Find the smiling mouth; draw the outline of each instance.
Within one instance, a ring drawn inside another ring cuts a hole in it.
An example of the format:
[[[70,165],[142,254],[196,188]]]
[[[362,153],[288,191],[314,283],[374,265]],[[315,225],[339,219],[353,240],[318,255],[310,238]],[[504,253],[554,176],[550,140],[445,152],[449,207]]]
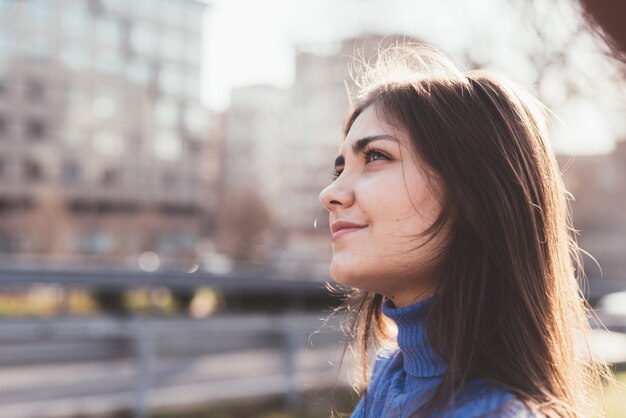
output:
[[[353,227],[343,228],[335,232],[332,236],[331,241],[334,241],[333,242],[339,238],[344,235],[364,229],[366,226],[362,227]]]

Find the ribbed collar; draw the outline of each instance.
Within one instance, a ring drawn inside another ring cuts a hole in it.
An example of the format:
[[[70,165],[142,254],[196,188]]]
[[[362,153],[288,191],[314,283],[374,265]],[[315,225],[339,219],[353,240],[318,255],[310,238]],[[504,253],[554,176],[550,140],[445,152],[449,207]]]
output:
[[[413,304],[404,307],[396,308],[391,299],[386,299],[382,306],[382,310],[383,314],[395,322],[398,329],[397,342],[404,359],[404,370],[409,374],[419,377],[431,377],[443,375],[447,369],[447,365],[443,359],[434,352],[426,334],[426,317],[428,309],[433,297],[429,297]]]

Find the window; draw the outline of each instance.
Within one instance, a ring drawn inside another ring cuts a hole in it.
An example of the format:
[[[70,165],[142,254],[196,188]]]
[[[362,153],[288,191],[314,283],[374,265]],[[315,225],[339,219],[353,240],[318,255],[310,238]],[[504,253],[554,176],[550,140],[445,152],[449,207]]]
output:
[[[15,42],[14,35],[11,30],[3,25],[0,25],[0,59],[4,60],[12,58],[15,51]]]
[[[162,184],[163,188],[170,189],[171,189],[178,186],[179,184],[179,179],[175,172],[171,171],[168,171],[162,174]]]
[[[26,181],[31,182],[40,182],[43,178],[43,170],[40,164],[36,161],[28,159],[23,162],[23,176]]]
[[[62,172],[61,174],[62,178],[62,182],[68,184],[73,184],[77,183],[80,179],[81,175],[81,170],[79,164],[75,161],[65,161],[62,166]]]
[[[198,99],[201,88],[200,78],[198,74],[194,71],[187,76],[186,79],[187,96],[194,99]]]
[[[24,95],[27,100],[35,102],[43,100],[45,97],[45,89],[43,84],[41,81],[32,79],[27,81],[24,87]]]
[[[182,232],[174,232],[170,233],[164,233],[159,238],[159,248],[161,251],[172,252],[177,251],[192,250],[196,244],[197,238],[194,234]],[[178,213],[182,213],[189,212],[191,208],[171,208]]]
[[[185,2],[186,6],[185,14],[183,18],[186,24],[187,29],[199,35],[202,29],[202,21],[206,8],[207,7],[199,2]]]
[[[24,6],[23,10],[25,14],[25,20],[34,25],[44,27],[51,23],[52,13],[51,7],[54,3],[47,0],[28,0],[30,1],[23,2]]]
[[[119,177],[118,172],[116,169],[112,168],[106,168],[102,173],[101,178],[101,182],[102,186],[108,187],[115,186],[119,181]]]
[[[101,131],[94,134],[92,138],[92,146],[95,151],[101,155],[115,157],[122,155],[124,150],[124,145],[123,138],[117,133],[105,131]]]
[[[181,142],[176,132],[172,131],[162,131],[155,137],[154,150],[156,158],[161,160],[172,161],[179,158],[182,150]]]
[[[122,12],[126,10],[128,3],[126,0],[103,0],[103,4],[106,9],[110,11],[118,12]]]
[[[62,22],[61,27],[65,33],[78,37],[83,37],[91,30],[91,19],[87,11],[82,2],[75,2],[72,4],[68,4],[63,8],[63,12],[61,15]]]
[[[193,39],[185,43],[186,44],[187,62],[192,65],[200,66],[202,61],[202,45],[198,39]]]
[[[161,21],[165,22],[173,26],[184,26],[185,24],[184,18],[185,18],[184,14],[185,8],[184,10],[185,2],[166,0],[161,0],[160,3]]]
[[[190,157],[195,158],[200,158],[204,156],[202,154],[203,150],[203,144],[199,141],[193,139],[189,139],[187,142],[187,148],[189,152]]]
[[[185,110],[185,115],[184,124],[186,129],[190,132],[194,133],[203,134],[207,132],[208,126],[208,120],[209,116],[207,111],[199,105],[188,105]]]
[[[89,50],[83,44],[69,42],[65,44],[61,51],[61,62],[68,68],[77,71],[84,71],[88,69],[90,65],[90,59],[91,59]]]
[[[0,252],[6,253],[11,252],[17,252],[20,247],[20,239],[12,234],[7,232],[2,232],[0,235]]]
[[[88,121],[91,121],[89,89],[88,85],[80,84],[66,84],[64,90],[65,116],[61,122],[60,120],[59,132],[61,140],[68,145],[76,145],[83,141],[87,136],[85,131],[89,129]]]
[[[135,16],[145,19],[151,19],[155,18],[158,13],[158,8],[159,4],[153,0],[136,0],[131,3],[133,6]]]
[[[162,92],[169,94],[176,95],[180,95],[184,94],[184,88],[185,80],[181,72],[176,68],[172,66],[162,66],[159,75],[159,87]]]
[[[100,94],[94,97],[92,103],[92,112],[93,116],[100,120],[104,120],[112,118],[117,112],[117,106],[115,98],[113,95],[104,93],[105,94]]]
[[[34,30],[28,32],[18,44],[21,51],[28,57],[34,58],[36,59],[49,57],[53,52],[54,47],[50,37],[44,30]]]
[[[3,140],[8,134],[8,125],[6,117],[2,115],[0,115],[0,140]]]
[[[154,27],[143,24],[135,24],[131,29],[131,43],[133,51],[146,55],[157,55],[158,49],[157,33]]]
[[[29,139],[39,140],[44,138],[45,134],[45,123],[41,120],[33,119],[26,122],[26,134]]]
[[[96,62],[97,69],[101,72],[107,74],[118,74],[124,72],[124,63],[120,55],[118,50],[113,49],[109,48],[102,48],[96,56],[97,61]]]
[[[8,15],[15,11],[14,7],[15,7],[19,6],[17,5],[15,0],[0,0],[0,15]]]
[[[161,48],[162,56],[167,59],[174,61],[184,61],[186,58],[185,53],[185,49],[186,45],[179,31],[172,30],[168,30],[161,33]]]
[[[104,44],[115,47],[120,47],[122,38],[121,27],[118,21],[108,18],[102,17],[95,21],[95,33],[98,41]]]
[[[130,79],[135,83],[144,85],[149,83],[153,77],[153,70],[148,62],[139,58],[137,58],[127,65],[127,74]]]
[[[87,0],[87,2],[86,6],[91,14],[94,15],[98,15],[103,13],[103,7],[101,1],[102,0]]]
[[[81,250],[86,252],[93,253],[104,253],[108,252],[112,250],[114,246],[114,241],[113,236],[109,233],[102,231],[97,231],[95,232],[87,233],[81,238],[79,246]]]
[[[155,111],[156,121],[159,126],[169,128],[176,128],[178,121],[178,107],[177,103],[173,100],[165,98],[163,96],[157,103],[155,107]]]

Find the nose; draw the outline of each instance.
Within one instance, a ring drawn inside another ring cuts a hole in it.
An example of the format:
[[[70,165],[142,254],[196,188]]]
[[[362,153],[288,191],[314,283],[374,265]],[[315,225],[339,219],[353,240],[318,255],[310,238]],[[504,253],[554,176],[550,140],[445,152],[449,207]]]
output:
[[[329,212],[341,208],[349,207],[354,201],[354,193],[351,188],[349,188],[338,179],[323,189],[319,195],[319,201]]]

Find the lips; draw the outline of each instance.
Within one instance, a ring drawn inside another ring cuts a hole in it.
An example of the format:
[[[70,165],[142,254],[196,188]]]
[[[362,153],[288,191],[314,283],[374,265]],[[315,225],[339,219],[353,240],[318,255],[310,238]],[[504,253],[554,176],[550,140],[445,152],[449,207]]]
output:
[[[366,227],[366,225],[359,224],[347,221],[337,221],[331,225],[331,230],[333,234],[332,239],[333,241],[339,237],[351,232],[357,231]]]

